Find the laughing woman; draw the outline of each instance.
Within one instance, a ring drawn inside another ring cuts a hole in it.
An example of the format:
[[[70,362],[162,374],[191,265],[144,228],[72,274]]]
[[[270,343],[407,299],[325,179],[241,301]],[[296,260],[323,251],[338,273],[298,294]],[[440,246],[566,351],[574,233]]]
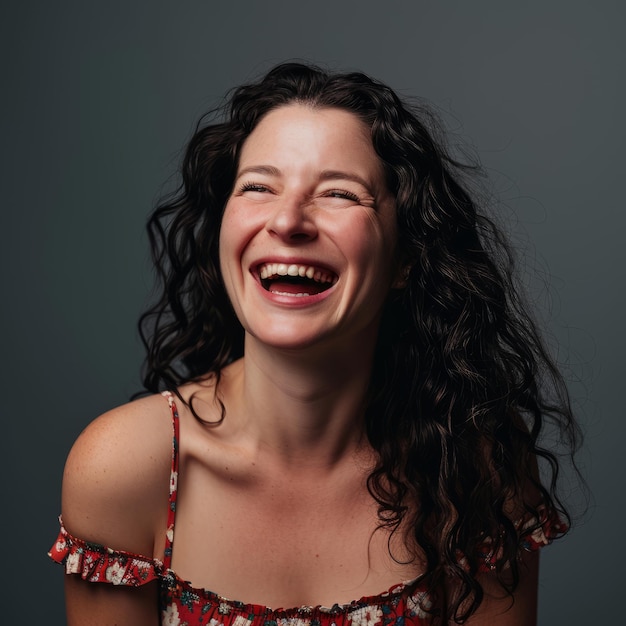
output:
[[[222,120],[200,126],[187,149],[179,192],[152,214],[149,229],[162,295],[140,324],[148,350],[144,382],[149,395],[101,416],[84,431],[70,452],[64,477],[61,532],[50,556],[65,564],[68,623],[72,625],[367,626],[446,624],[535,624],[539,547],[566,532],[568,517],[555,493],[556,456],[540,445],[546,422],[558,426],[572,449],[578,437],[563,384],[513,286],[509,258],[497,228],[478,213],[458,167],[425,126],[425,117],[401,102],[391,89],[361,74],[329,74],[309,65],[287,64],[276,67],[259,82],[236,89]]]

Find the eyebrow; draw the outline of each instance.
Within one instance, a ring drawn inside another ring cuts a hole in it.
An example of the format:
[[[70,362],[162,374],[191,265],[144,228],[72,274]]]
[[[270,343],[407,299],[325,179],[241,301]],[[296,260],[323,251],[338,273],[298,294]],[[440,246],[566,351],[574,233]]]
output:
[[[364,187],[369,191],[371,187],[371,184],[361,177],[356,174],[351,173],[338,170],[324,170],[320,176],[321,180],[348,180],[356,182]]]
[[[264,174],[272,176],[280,176],[281,173],[279,169],[275,167],[267,165],[258,165],[244,168],[238,173],[237,178],[238,179],[244,175],[250,173]]]
[[[363,186],[369,191],[371,187],[369,183],[364,179],[356,174],[338,170],[324,170],[320,176],[320,180],[326,181],[335,180],[349,180],[357,183]],[[280,176],[281,172],[278,168],[268,165],[257,165],[255,166],[250,166],[243,169],[237,174],[237,179],[247,174],[252,173],[263,174],[273,176]]]

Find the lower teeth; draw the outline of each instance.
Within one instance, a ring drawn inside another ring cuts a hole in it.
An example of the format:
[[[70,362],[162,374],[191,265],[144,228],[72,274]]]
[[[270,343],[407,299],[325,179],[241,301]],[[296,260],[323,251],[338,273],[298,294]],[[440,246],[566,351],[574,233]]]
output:
[[[305,293],[293,293],[278,291],[272,291],[273,294],[280,295],[294,297],[301,297],[308,296],[311,294]]]

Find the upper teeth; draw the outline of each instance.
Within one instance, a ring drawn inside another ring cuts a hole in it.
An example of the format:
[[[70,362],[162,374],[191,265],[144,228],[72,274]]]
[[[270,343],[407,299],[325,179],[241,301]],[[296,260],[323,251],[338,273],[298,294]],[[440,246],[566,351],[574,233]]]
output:
[[[259,274],[261,279],[267,279],[276,276],[294,276],[306,277],[317,282],[334,282],[335,278],[333,274],[312,266],[293,264],[288,265],[283,263],[265,263],[259,267]]]

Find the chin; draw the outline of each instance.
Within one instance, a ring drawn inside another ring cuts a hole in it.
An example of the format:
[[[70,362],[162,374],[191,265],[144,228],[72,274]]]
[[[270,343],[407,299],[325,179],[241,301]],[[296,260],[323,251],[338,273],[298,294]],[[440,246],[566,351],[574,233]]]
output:
[[[265,330],[261,332],[247,331],[247,339],[271,349],[292,351],[305,350],[324,344],[325,334],[297,331],[292,332],[288,332],[288,329],[282,328],[273,332]]]

